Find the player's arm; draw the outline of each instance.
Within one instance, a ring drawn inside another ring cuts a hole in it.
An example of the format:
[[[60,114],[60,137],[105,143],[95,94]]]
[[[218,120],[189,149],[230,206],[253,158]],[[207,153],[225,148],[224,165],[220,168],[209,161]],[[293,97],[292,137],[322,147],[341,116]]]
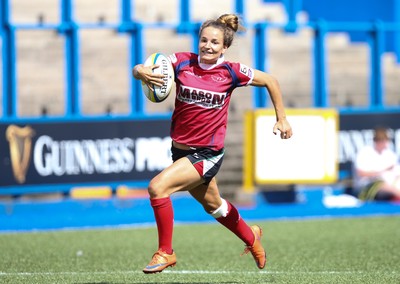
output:
[[[263,87],[267,88],[269,94],[274,107],[277,121],[275,125],[273,131],[275,135],[279,129],[280,133],[281,131],[280,135],[282,139],[287,139],[291,137],[293,133],[292,134],[292,129],[289,123],[286,118],[286,115],[279,83],[276,78],[266,73],[256,69],[254,69],[254,76],[251,84],[252,86]]]

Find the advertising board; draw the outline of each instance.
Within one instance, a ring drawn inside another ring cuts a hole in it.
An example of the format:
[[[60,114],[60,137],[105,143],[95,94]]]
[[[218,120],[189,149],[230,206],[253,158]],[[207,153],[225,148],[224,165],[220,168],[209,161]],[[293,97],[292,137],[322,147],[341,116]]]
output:
[[[246,118],[246,132],[244,177],[245,187],[251,187],[253,183],[258,185],[267,184],[331,183],[337,181],[338,153],[338,115],[335,109],[287,109],[287,116],[294,131],[292,138],[283,141],[279,136],[272,133],[276,118],[273,110],[259,110],[249,113]]]
[[[161,120],[124,120],[84,121],[35,122],[12,124],[14,123],[0,123],[0,191],[3,186],[63,184],[117,182],[134,182],[148,180],[171,163],[170,153],[171,141],[169,135],[169,119]]]

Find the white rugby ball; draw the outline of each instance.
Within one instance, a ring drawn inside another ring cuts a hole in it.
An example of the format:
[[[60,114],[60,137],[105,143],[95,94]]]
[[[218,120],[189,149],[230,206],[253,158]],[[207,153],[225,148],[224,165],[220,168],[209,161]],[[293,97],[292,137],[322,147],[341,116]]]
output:
[[[174,79],[174,70],[172,65],[168,58],[164,54],[160,53],[153,53],[144,61],[144,66],[150,66],[155,64],[160,66],[157,68],[153,69],[153,73],[160,74],[164,74],[164,83],[161,87],[153,84],[153,91],[145,84],[142,81],[142,88],[144,93],[149,100],[156,103],[164,101],[169,95],[171,91],[173,85]]]

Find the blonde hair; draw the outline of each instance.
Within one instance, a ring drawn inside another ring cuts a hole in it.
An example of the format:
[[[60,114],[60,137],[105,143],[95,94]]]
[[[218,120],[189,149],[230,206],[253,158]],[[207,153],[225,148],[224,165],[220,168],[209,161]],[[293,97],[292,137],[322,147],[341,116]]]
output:
[[[203,23],[200,29],[199,34],[201,34],[204,29],[208,27],[212,27],[217,28],[223,31],[224,45],[225,46],[229,48],[231,45],[233,41],[235,34],[238,30],[245,30],[244,26],[241,25],[240,20],[238,16],[234,14],[222,14],[218,19],[214,20],[208,20]]]

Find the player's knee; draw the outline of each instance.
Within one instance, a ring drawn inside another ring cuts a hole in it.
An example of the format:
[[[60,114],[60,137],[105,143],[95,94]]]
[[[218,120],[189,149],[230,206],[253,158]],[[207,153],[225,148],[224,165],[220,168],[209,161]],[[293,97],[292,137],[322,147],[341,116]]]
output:
[[[163,183],[156,179],[152,179],[154,180],[151,180],[148,186],[148,191],[150,198],[162,198],[167,196],[166,191],[162,184]]]

